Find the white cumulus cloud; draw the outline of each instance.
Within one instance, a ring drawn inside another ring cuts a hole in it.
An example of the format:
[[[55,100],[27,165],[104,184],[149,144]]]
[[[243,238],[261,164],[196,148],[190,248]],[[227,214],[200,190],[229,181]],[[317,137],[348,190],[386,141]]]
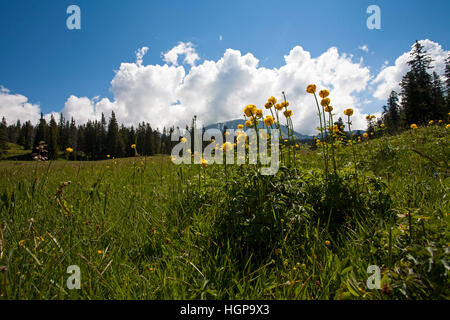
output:
[[[333,46],[315,58],[301,46],[296,46],[284,56],[284,63],[278,68],[266,68],[260,65],[260,60],[251,53],[243,53],[239,50],[227,49],[218,60],[201,60],[193,44],[181,42],[161,56],[165,64],[143,64],[143,58],[149,48],[144,47],[136,51],[136,62],[122,62],[111,82],[112,99],[99,97],[94,98],[71,96],[67,99],[62,111],[67,119],[73,118],[79,123],[100,118],[102,113],[108,118],[113,110],[121,124],[137,126],[140,122],[148,122],[155,128],[169,127],[174,125],[183,127],[190,123],[194,115],[205,124],[216,122],[242,118],[242,109],[249,104],[254,104],[263,109],[268,97],[274,96],[280,101],[284,90],[294,115],[293,119],[295,130],[305,134],[315,134],[318,125],[317,112],[314,97],[305,91],[308,84],[316,84],[319,89],[329,89],[336,120],[346,108],[354,108],[353,129],[364,129],[366,125],[364,107],[371,99],[367,95],[370,84],[376,88],[373,97],[385,100],[392,89],[396,89],[401,78],[408,69],[406,63],[409,58],[409,53],[405,53],[397,59],[394,66],[385,66],[376,77],[362,61],[354,61],[352,56],[340,52]],[[29,119],[36,121],[39,117],[40,110],[38,104],[31,104],[25,96],[11,93],[2,87],[0,93],[0,113],[7,117],[8,122]],[[439,74],[444,73],[444,61],[447,55],[440,45],[429,40],[422,40],[423,44],[434,60],[434,64]],[[189,65],[189,70],[179,63],[179,55],[184,56],[184,64]]]
[[[163,54],[163,59],[166,63],[175,65],[176,67],[178,64],[178,59],[180,55],[185,55],[183,62],[192,66],[194,65],[196,61],[200,59],[198,55],[195,50],[194,45],[190,42],[184,43],[186,42],[179,42],[178,45],[173,48],[167,52]]]
[[[8,123],[11,124],[19,120],[23,121],[30,120],[35,124],[40,117],[40,108],[38,104],[33,104],[28,101],[28,98],[20,94],[13,94],[7,89],[0,85],[0,116],[5,117]]]

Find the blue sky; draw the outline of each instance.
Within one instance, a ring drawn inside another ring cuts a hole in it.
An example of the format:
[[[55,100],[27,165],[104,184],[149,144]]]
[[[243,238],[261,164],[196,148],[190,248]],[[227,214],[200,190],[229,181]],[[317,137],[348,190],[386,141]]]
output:
[[[366,1],[362,0],[328,1],[220,1],[210,0],[156,1],[134,0],[127,1],[81,0],[64,1],[60,0],[0,0],[0,21],[1,39],[0,62],[0,85],[15,93],[26,96],[31,103],[37,103],[44,113],[61,110],[70,95],[91,98],[95,96],[113,98],[110,83],[122,62],[134,62],[136,49],[146,46],[150,48],[144,59],[144,64],[163,64],[161,53],[168,51],[180,42],[192,42],[201,60],[219,60],[227,48],[239,50],[244,54],[249,52],[259,59],[259,67],[278,68],[284,64],[284,58],[294,46],[299,45],[316,57],[335,45],[341,53],[352,54],[355,62],[363,57],[365,65],[376,75],[386,60],[392,65],[397,57],[408,51],[416,39],[429,39],[440,44],[447,51],[449,47],[449,24],[450,1],[443,0],[413,1]],[[66,25],[66,7],[75,3],[81,8],[82,30],[67,30]],[[373,3],[381,8],[382,30],[370,30],[366,27],[367,7]],[[367,106],[367,112],[379,111],[382,107],[378,100]],[[367,44],[369,53],[357,48]]]

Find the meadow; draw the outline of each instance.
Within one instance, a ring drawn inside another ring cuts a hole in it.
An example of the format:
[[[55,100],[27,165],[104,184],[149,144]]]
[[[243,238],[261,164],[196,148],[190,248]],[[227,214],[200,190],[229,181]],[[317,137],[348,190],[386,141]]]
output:
[[[448,126],[436,124],[411,129],[399,135],[390,136],[380,131],[376,139],[364,138],[348,144],[337,140],[330,146],[318,141],[316,151],[304,145],[282,144],[282,164],[276,176],[262,176],[255,165],[174,165],[169,156],[137,157],[88,162],[65,161],[0,161],[0,238],[1,298],[6,299],[444,299],[449,299],[449,175],[448,160],[450,156]],[[81,290],[69,290],[66,285],[69,265],[78,265],[81,270]],[[366,283],[371,274],[366,271],[371,265],[380,266],[381,289],[369,289]]]

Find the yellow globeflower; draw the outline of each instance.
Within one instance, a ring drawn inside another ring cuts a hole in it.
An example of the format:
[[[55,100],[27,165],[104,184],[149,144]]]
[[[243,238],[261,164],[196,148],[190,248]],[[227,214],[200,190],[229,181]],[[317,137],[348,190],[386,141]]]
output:
[[[325,98],[329,96],[329,94],[330,94],[328,90],[322,90],[319,92],[319,96],[322,98]]]
[[[333,109],[333,107],[331,106],[327,106],[324,108],[325,112],[330,112],[331,113]]]
[[[328,246],[332,243],[328,240],[326,240],[325,243],[326,246]]]
[[[132,144],[131,147],[132,149],[136,149],[136,144]]]
[[[238,126],[237,124],[237,129],[242,130],[244,129],[244,125],[240,124]]]
[[[208,163],[208,161],[206,159],[202,158],[201,161],[201,165],[203,168],[207,168],[206,167]]]
[[[227,151],[229,151],[233,150],[233,144],[232,144],[229,142],[225,142],[222,147],[222,150]]]
[[[325,107],[330,104],[330,99],[328,98],[324,98],[323,100],[322,98],[321,104],[324,108]]]
[[[276,104],[275,107],[277,110],[281,111],[283,108],[282,104]]]
[[[180,141],[183,143],[186,143],[187,141],[188,140],[184,137],[182,137]]]
[[[252,122],[248,120],[248,121],[245,122],[246,127],[251,127],[252,126]]]
[[[66,147],[66,152],[71,153],[73,152],[73,149],[69,147],[67,149]]]
[[[434,124],[434,120],[430,120],[429,123],[429,125],[433,125]]]
[[[443,123],[443,120],[439,120],[439,123]]]
[[[370,120],[371,118],[370,114],[369,116],[368,114],[366,117],[366,120]]]
[[[268,100],[268,102],[272,103],[272,105],[275,105],[277,101],[277,99],[276,98],[272,96],[272,98],[271,96]]]
[[[107,158],[111,158],[110,157],[109,153],[108,155],[106,155]]]
[[[292,110],[287,110],[283,112],[285,113],[284,114],[286,118],[287,118],[291,117],[293,113],[292,114]]]
[[[450,124],[447,124],[446,127],[446,129],[449,129],[450,128]]]
[[[264,123],[267,127],[271,126],[274,122],[274,120],[272,116],[268,115],[265,119],[264,117]]]
[[[411,124],[410,128],[413,129],[418,129],[418,126],[415,124]]]
[[[371,117],[369,118],[374,119],[375,117],[375,115],[371,115]]]
[[[381,128],[385,128],[385,124],[381,124],[380,126]]]
[[[247,105],[244,109],[244,114],[248,117],[249,117],[253,116],[256,112],[257,109],[255,105]]]
[[[266,103],[265,106],[266,109],[270,109],[274,104],[273,103],[269,101],[269,102]]]
[[[368,133],[364,133],[363,136],[363,137],[367,139],[369,137]]]
[[[287,101],[282,101],[281,104],[281,108],[288,107],[289,106],[289,102]]]
[[[311,84],[307,86],[306,92],[312,94],[314,94],[316,91],[316,85],[312,84]]]
[[[262,118],[263,114],[263,111],[261,109],[257,109],[256,112],[256,117],[258,118]]]
[[[349,108],[349,109],[344,110],[344,114],[347,116],[352,116],[353,114],[353,109]]]

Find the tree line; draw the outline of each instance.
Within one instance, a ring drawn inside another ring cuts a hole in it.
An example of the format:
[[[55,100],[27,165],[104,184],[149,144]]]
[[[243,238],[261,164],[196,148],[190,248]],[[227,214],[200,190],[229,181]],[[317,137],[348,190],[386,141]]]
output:
[[[433,69],[431,65],[432,59],[420,43],[417,40],[411,53],[411,59],[408,63],[410,67],[410,71],[404,76],[400,84],[401,89],[400,93],[392,91],[383,110],[381,119],[378,119],[378,125],[384,123],[388,133],[395,134],[407,129],[413,124],[419,125],[426,125],[433,121],[437,122],[440,120],[444,121],[448,118],[448,114],[450,110],[450,56],[446,58],[445,69],[445,81],[443,82],[438,74]],[[371,124],[367,131],[375,130]]]
[[[170,139],[173,128],[165,129],[161,132],[152,128],[149,123],[142,122],[136,128],[132,127],[119,126],[114,112],[112,112],[108,124],[103,113],[100,120],[90,121],[82,125],[76,125],[74,118],[68,122],[61,113],[58,122],[53,115],[48,123],[42,113],[39,122],[34,126],[29,120],[22,124],[19,119],[15,124],[8,125],[3,117],[0,127],[0,153],[7,151],[7,142],[15,143],[21,146],[26,150],[36,151],[41,142],[45,143],[48,159],[54,160],[62,156],[72,160],[98,160],[110,157],[128,157],[135,156],[136,152],[140,155],[147,156],[158,154],[170,154],[173,144]]]
[[[6,152],[8,141],[21,145],[27,150],[35,150],[44,140],[48,153],[48,159],[56,159],[65,151],[67,158],[81,160],[98,160],[107,157],[126,157],[133,156],[137,153],[146,156],[158,154],[170,154],[174,143],[169,140],[174,128],[164,128],[162,132],[152,129],[149,123],[142,122],[137,128],[118,125],[114,112],[112,112],[108,125],[103,114],[100,121],[89,121],[85,124],[77,126],[73,118],[68,122],[61,113],[58,123],[52,114],[49,124],[44,118],[42,114],[38,124],[34,127],[29,120],[23,124],[19,121],[15,124],[8,126],[4,117],[0,125],[0,154]],[[422,125],[427,125],[430,120],[437,121],[447,119],[450,108],[450,56],[446,58],[445,71],[445,81],[443,82],[438,74],[434,71],[430,74],[432,60],[422,45],[416,40],[409,65],[411,69],[403,78],[400,84],[401,92],[392,91],[383,110],[381,118],[376,121],[369,119],[366,131],[373,139],[380,134],[375,129],[383,124],[388,134],[395,134],[409,128],[411,124]],[[346,132],[344,123],[340,117],[334,124],[339,130],[339,135],[350,138]],[[355,131],[352,136],[361,136],[363,131]],[[310,141],[311,147],[315,149],[315,141]],[[67,147],[73,150],[69,155],[66,151]],[[136,150],[130,146],[136,145]]]

